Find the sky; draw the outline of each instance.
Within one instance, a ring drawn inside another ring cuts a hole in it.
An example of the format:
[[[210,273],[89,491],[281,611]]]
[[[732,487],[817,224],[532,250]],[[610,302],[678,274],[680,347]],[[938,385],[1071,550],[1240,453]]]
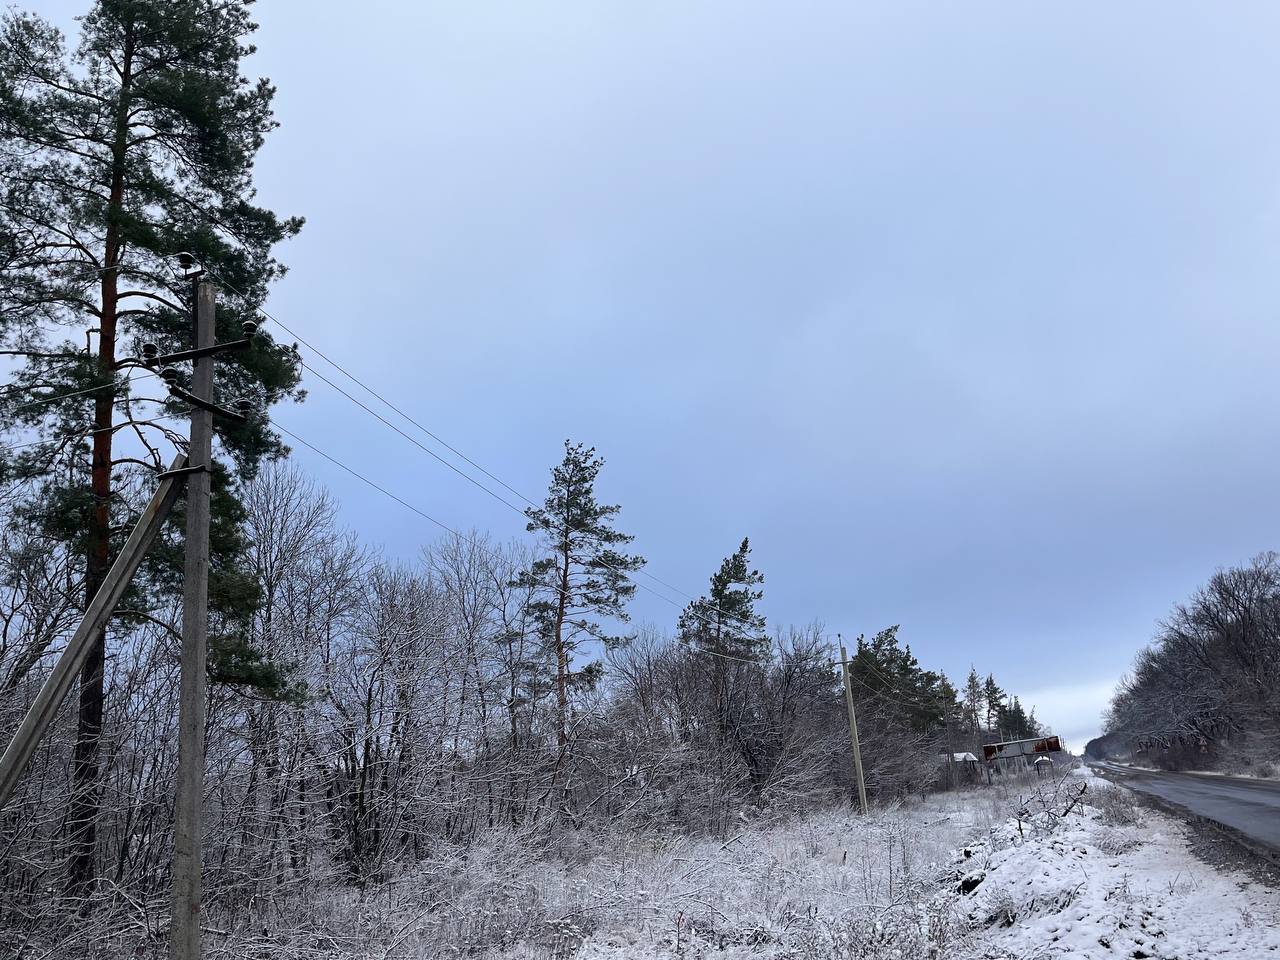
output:
[[[1096,732],[1111,689],[1165,613],[1217,569],[1277,546],[1280,402],[1277,252],[1280,245],[1280,7],[1270,3],[1219,5],[856,2],[442,3],[416,0],[260,0],[253,71],[278,85],[277,120],[257,167],[258,202],[308,223],[278,254],[291,268],[267,302],[272,313],[516,490],[537,499],[566,437],[594,444],[607,461],[598,487],[656,576],[692,595],[745,535],[766,581],[763,609],[773,625],[818,621],[848,638],[896,623],[920,661],[961,681],[972,663],[1016,694],[1077,751]],[[278,421],[449,525],[523,537],[522,520],[316,381],[305,405],[277,411]],[[390,556],[412,559],[437,530],[302,448],[295,457],[342,500],[344,520]],[[677,604],[642,590],[631,605],[635,619],[670,626],[684,597],[650,583]],[[36,9],[67,26],[85,0],[41,0]]]

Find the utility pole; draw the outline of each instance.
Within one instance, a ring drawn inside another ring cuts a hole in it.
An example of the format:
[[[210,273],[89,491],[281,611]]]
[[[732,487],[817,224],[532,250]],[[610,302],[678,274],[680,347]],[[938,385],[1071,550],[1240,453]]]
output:
[[[159,357],[153,344],[144,344],[144,363],[149,366],[160,365],[159,376],[168,384],[170,393],[192,405],[187,473],[188,473],[182,645],[178,734],[178,762],[174,822],[174,849],[169,960],[200,960],[202,846],[202,807],[204,780],[207,670],[208,589],[213,414],[238,423],[247,422],[251,404],[248,400],[237,401],[238,413],[216,405],[213,399],[213,356],[221,352],[249,348],[258,323],[247,319],[242,325],[245,338],[221,344],[215,343],[216,292],[188,253],[178,257],[193,285],[194,316],[192,349]],[[193,363],[190,391],[179,387],[177,371],[169,364],[187,359]]]
[[[242,321],[243,339],[215,344],[215,292],[189,253],[176,257],[193,285],[193,349],[162,355],[154,342],[142,343],[142,358],[126,362],[156,371],[171,395],[192,405],[188,455],[179,455],[168,471],[158,474],[159,486],[88,607],[81,622],[0,759],[0,810],[5,806],[38,743],[69,692],[98,632],[103,629],[186,483],[187,487],[187,518],[180,701],[178,775],[175,809],[175,840],[170,960],[200,960],[201,807],[203,792],[206,694],[210,501],[213,414],[238,423],[247,423],[253,403],[245,398],[237,401],[237,412],[213,403],[213,356],[224,351],[249,349],[258,325],[255,320]],[[191,391],[180,387],[180,372],[171,364],[192,360]]]
[[[849,661],[842,640],[839,645],[843,683],[849,719],[850,731],[861,811],[864,815],[868,812],[868,808],[856,718]]]
[[[212,437],[213,355],[195,356],[191,384],[191,396],[205,403],[192,406],[188,458],[193,471],[188,479],[178,741],[178,764],[175,807],[173,879],[170,942],[170,960],[200,960],[200,943],[202,806],[204,777],[207,665],[208,589]],[[194,349],[200,351],[214,347],[215,293],[213,286],[198,275],[193,281],[195,298]]]

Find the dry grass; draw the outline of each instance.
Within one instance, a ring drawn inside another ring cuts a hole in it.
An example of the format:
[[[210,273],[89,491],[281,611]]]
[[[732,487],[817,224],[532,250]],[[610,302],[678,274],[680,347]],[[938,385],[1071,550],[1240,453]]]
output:
[[[1095,810],[1104,824],[1116,827],[1132,827],[1141,823],[1141,812],[1131,793],[1102,782],[1094,781],[1097,785],[1093,787],[1086,803]]]
[[[876,809],[864,819],[845,807],[822,809],[784,823],[761,820],[724,839],[694,839],[671,835],[619,836],[578,834],[553,848],[525,836],[498,831],[468,848],[439,845],[427,860],[380,886],[284,896],[229,912],[209,909],[206,954],[211,960],[417,960],[464,956],[563,960],[567,958],[752,957],[942,958],[960,956],[966,918],[954,915],[954,898],[938,894],[954,885],[956,851],[983,837],[989,844],[1036,786],[1034,778],[1010,778],[995,785]],[[74,955],[90,960],[103,956],[162,957],[164,904],[154,904],[146,918],[122,915],[116,936],[94,938],[110,952],[95,953],[95,943],[79,943]]]

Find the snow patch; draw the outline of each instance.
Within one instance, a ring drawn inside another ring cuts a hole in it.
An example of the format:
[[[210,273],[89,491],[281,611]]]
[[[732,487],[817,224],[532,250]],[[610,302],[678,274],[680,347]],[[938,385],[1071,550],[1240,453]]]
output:
[[[995,832],[975,853],[986,877],[970,894],[967,917],[977,941],[969,947],[975,957],[1160,958],[1164,960],[1197,960],[1201,958],[1256,958],[1280,952],[1280,900],[1275,892],[1237,873],[1220,873],[1196,859],[1189,849],[1187,827],[1164,814],[1144,810],[1132,826],[1121,828],[1108,823],[1106,801],[1097,802],[1102,794],[1121,789],[1089,776],[1089,791],[1096,794],[1078,817],[1065,819],[1053,832],[1032,838],[1020,837],[1012,823]],[[1129,801],[1127,790],[1113,798]]]

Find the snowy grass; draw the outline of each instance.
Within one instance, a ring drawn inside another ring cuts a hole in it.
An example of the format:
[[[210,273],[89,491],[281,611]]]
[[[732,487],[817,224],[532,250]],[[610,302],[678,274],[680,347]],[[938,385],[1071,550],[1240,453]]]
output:
[[[863,818],[842,806],[788,821],[758,820],[727,839],[572,834],[550,845],[500,830],[470,848],[440,846],[425,865],[416,865],[374,889],[332,891],[256,905],[226,917],[211,911],[205,951],[210,960],[427,960],[457,957],[494,957],[506,960],[612,960],[838,958],[845,960],[1037,960],[1050,957],[1186,960],[1280,956],[1280,898],[1242,875],[1216,872],[1193,857],[1180,822],[1135,805],[1131,793],[1083,770],[1049,782],[1027,777],[882,808]],[[160,956],[164,941],[153,933],[144,948],[115,955]]]
[[[207,953],[210,958],[376,958],[404,960],[473,956],[525,960],[780,957],[916,958],[951,957],[966,920],[951,898],[937,895],[955,875],[956,849],[1001,827],[1018,792],[1002,787],[941,795],[875,810],[864,818],[841,806],[785,822],[761,819],[728,838],[575,835],[549,848],[500,830],[468,849],[439,848],[428,865],[409,870],[377,889],[320,894],[297,904],[263,906],[261,914],[209,919],[224,935],[209,937]]]
[[[402,876],[362,902],[359,926],[370,931],[367,943],[346,942],[349,955],[424,958],[476,955],[522,960],[697,957],[781,957],[918,958],[954,956],[968,923],[954,896],[939,896],[956,877],[956,850],[1001,828],[1029,782],[940,795],[874,810],[865,819],[840,806],[786,822],[762,820],[725,839],[660,836],[620,837],[578,836],[550,850],[530,850],[516,836],[498,833],[470,851],[442,852],[433,866]],[[331,915],[352,916],[353,904],[336,905]]]

